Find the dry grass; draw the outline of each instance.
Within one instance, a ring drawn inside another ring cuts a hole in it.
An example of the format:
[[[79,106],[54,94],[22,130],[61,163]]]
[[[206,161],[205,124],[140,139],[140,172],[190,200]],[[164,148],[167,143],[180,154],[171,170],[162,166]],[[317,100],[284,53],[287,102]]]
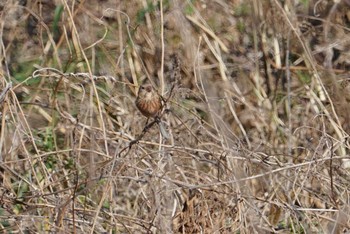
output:
[[[155,0],[105,1],[82,0],[28,1],[7,0],[0,4],[1,113],[0,164],[0,230],[4,233],[298,233],[341,233],[350,231],[349,212],[350,92],[349,71],[349,1],[283,1],[273,0],[223,1],[176,0],[160,2]],[[145,79],[150,79],[167,102],[161,116],[168,138],[161,134],[157,123],[150,119],[146,128],[146,119],[136,109],[134,103],[137,86]]]

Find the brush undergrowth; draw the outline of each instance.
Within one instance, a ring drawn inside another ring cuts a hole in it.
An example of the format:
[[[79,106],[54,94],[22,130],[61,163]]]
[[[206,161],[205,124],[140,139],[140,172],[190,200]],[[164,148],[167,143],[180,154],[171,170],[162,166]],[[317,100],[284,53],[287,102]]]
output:
[[[295,1],[259,0],[239,1],[145,1],[70,1],[25,1],[9,0],[0,4],[1,111],[0,166],[0,231],[6,233],[253,233],[337,233],[349,231],[349,173],[350,87],[348,75],[349,22],[348,1]],[[162,135],[156,122],[149,121],[136,110],[134,103],[137,88],[144,79],[150,79],[166,102],[161,118],[168,136]]]

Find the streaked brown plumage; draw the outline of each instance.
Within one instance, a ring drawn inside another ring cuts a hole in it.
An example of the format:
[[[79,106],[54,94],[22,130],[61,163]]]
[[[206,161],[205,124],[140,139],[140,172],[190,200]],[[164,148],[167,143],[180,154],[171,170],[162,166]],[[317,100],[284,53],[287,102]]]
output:
[[[161,100],[159,96],[155,90],[153,88],[151,84],[146,83],[146,84],[141,85],[139,89],[137,98],[135,102],[137,107],[143,115],[149,118],[150,117],[155,117],[161,109],[162,105]]]

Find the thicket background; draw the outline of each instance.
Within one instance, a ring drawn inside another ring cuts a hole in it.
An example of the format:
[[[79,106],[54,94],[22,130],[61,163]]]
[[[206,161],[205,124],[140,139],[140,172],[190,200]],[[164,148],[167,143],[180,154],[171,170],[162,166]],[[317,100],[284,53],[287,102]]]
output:
[[[115,0],[5,0],[0,2],[1,117],[0,154],[0,230],[4,233],[223,233],[336,233],[349,232],[349,183],[350,112],[349,49],[350,1],[272,0],[170,0],[166,1],[146,0],[119,1]],[[146,118],[137,111],[134,102],[138,86],[146,79],[150,79],[167,101],[162,117],[168,137],[162,136],[156,124],[145,130]],[[176,66],[177,57],[181,67]]]

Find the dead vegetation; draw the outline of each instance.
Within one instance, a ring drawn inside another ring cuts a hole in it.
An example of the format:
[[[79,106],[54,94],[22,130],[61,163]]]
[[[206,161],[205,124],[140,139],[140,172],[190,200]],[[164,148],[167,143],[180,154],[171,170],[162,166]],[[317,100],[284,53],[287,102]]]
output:
[[[350,1],[304,0],[297,1],[259,0],[238,1],[210,0],[137,1],[7,0],[0,3],[1,114],[0,161],[0,230],[4,233],[286,233],[349,233],[349,150],[350,114],[349,49]],[[144,79],[149,79],[163,97],[166,104],[160,117],[168,136],[161,135],[156,121],[150,119],[146,126],[146,118],[137,111],[134,102],[137,89]]]

